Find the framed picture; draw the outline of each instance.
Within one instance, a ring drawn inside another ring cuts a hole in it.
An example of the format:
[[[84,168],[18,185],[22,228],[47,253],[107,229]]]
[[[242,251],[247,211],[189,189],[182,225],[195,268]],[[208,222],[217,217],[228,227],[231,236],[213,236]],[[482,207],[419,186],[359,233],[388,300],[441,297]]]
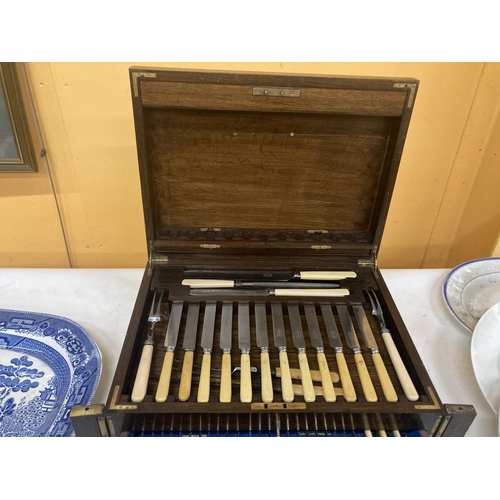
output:
[[[37,168],[32,140],[28,126],[27,117],[20,86],[16,63],[0,63],[0,172],[35,172]]]

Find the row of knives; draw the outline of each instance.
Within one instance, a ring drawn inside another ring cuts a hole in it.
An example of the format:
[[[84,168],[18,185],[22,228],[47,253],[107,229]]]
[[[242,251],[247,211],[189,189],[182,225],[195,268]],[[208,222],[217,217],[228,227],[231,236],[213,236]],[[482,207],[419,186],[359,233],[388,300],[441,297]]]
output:
[[[385,400],[389,402],[398,402],[398,397],[385,366],[362,304],[358,303],[351,304],[339,303],[333,306],[329,303],[319,303],[325,331],[330,345],[334,350],[339,375],[330,371],[325,353],[325,348],[314,304],[303,304],[303,309],[306,320],[310,344],[316,352],[319,375],[315,378],[309,366],[299,304],[286,304],[291,335],[299,363],[299,370],[295,370],[289,366],[283,304],[255,302],[253,306],[256,345],[260,350],[260,377],[261,399],[264,404],[274,401],[275,388],[272,377],[278,370],[271,369],[267,309],[271,309],[273,340],[279,354],[279,370],[281,399],[286,403],[294,401],[296,394],[302,394],[305,402],[315,402],[319,391],[326,402],[335,402],[339,391],[347,402],[354,402],[358,399],[344,355],[343,346],[332,307],[336,309],[348,347],[353,351],[355,363],[363,394],[367,402],[377,402],[378,397],[365,362],[349,310],[353,311],[359,330],[371,355]],[[250,358],[251,340],[251,304],[246,302],[237,302],[237,324],[239,356],[239,401],[250,404],[254,399]],[[221,309],[219,346],[222,351],[219,385],[219,401],[224,404],[233,400],[232,365],[234,302],[223,302]],[[212,359],[217,309],[217,301],[204,302],[202,331],[200,343],[203,353],[196,400],[201,403],[210,401],[211,390]],[[187,303],[187,312],[183,343],[184,355],[177,400],[188,401],[192,390],[194,359],[201,305],[197,302]],[[181,301],[174,301],[171,305],[165,341],[166,351],[154,400],[161,403],[166,401],[169,395],[175,351],[185,304]],[[153,337],[155,325],[160,319],[159,310],[163,294],[161,290],[155,292],[149,318],[151,326],[141,357],[131,397],[133,402],[142,402],[146,395],[153,349]],[[381,333],[406,397],[411,401],[416,401],[419,397],[387,328],[382,328]],[[292,378],[301,378],[301,391],[292,383]],[[340,379],[342,390],[334,389],[335,375]],[[313,378],[321,380],[321,391],[313,383]],[[161,295],[155,313],[154,309],[157,292]]]

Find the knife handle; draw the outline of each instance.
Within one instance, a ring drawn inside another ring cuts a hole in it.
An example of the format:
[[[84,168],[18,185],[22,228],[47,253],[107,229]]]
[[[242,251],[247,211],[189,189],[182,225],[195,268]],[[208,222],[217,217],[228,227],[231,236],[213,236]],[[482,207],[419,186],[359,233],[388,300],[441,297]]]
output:
[[[211,353],[204,353],[202,360],[202,364],[201,369],[199,383],[197,398],[197,402],[208,402],[210,394],[210,381],[211,359]]]
[[[383,332],[382,336],[395,370],[404,392],[409,401],[416,401],[419,399],[419,395],[406,369],[399,353],[389,332]]]
[[[156,393],[155,398],[156,402],[165,402],[167,399],[170,385],[170,381],[173,361],[174,355],[174,351],[167,351],[165,355],[164,360]]]
[[[348,402],[354,402],[358,399],[354,388],[343,352],[336,352],[336,359],[338,367],[341,383],[344,393],[345,400]]]
[[[338,289],[304,289],[300,288],[296,289],[289,289],[285,288],[281,289],[278,288],[274,289],[274,296],[296,296],[303,297],[301,296],[316,297],[342,297],[346,296],[350,294],[349,290],[337,288]]]
[[[325,354],[322,352],[318,352],[317,355],[318,364],[321,375],[321,379],[325,401],[330,402],[336,402],[336,396],[329,370],[327,360]]]
[[[304,396],[304,392],[303,387],[301,384],[293,384],[293,389],[295,397],[296,396]],[[320,386],[313,386],[314,388],[314,392],[316,396],[324,396],[324,392],[322,387]],[[334,389],[336,396],[343,396],[344,394],[343,390],[340,388],[334,388]]]
[[[284,402],[292,402],[294,399],[294,395],[292,381],[290,373],[290,370],[287,353],[286,351],[279,351],[279,357],[281,373],[282,397]]]
[[[220,381],[220,402],[231,402],[232,394],[231,371],[231,354],[225,352],[222,356],[221,383]]]
[[[240,375],[240,401],[247,403],[252,402],[252,391],[251,370],[250,357],[248,353],[241,354],[240,364],[241,368]]]
[[[321,372],[318,370],[310,370],[311,378],[314,382],[321,382],[322,380]],[[290,374],[292,379],[301,379],[301,373],[299,369],[290,368]],[[329,372],[331,377],[332,383],[338,383],[340,379],[338,373],[334,372]],[[281,378],[281,370],[278,366],[275,370],[276,377]]]
[[[272,402],[274,397],[273,392],[269,354],[268,352],[261,352],[260,358],[261,364],[261,381],[262,397],[262,401],[266,403],[268,402]]]
[[[313,383],[311,377],[307,357],[305,352],[299,352],[298,355],[299,366],[301,373],[301,379],[304,390],[304,400],[307,402],[313,402],[317,399],[314,391]]]
[[[182,281],[182,285],[187,286],[191,288],[234,288],[234,280],[205,279],[185,279]]]
[[[374,387],[369,374],[363,357],[361,353],[355,353],[354,356],[355,361],[358,372],[365,397],[368,402],[377,402],[378,400]]]
[[[152,358],[153,352],[153,344],[145,344],[143,347],[137,373],[132,392],[131,399],[134,402],[142,402],[146,394]]]
[[[305,280],[340,280],[348,278],[354,278],[358,275],[354,272],[350,271],[342,272],[344,271],[300,271],[300,279]]]
[[[372,357],[382,389],[385,397],[388,402],[398,402],[398,397],[391,381],[384,363],[381,356],[379,352],[374,352],[376,353],[372,353]]]
[[[191,392],[192,372],[193,367],[194,351],[186,351],[184,357],[181,375],[181,379],[180,384],[178,397],[180,401],[187,401],[189,398]]]

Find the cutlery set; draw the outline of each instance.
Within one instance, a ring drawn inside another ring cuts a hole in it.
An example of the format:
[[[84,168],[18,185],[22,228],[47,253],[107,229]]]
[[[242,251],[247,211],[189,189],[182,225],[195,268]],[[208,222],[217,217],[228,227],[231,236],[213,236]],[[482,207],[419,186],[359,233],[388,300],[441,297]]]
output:
[[[397,402],[399,398],[384,361],[362,302],[327,301],[328,295],[317,295],[323,299],[318,303],[287,302],[239,301],[235,303],[226,298],[227,288],[194,288],[190,290],[216,290],[225,298],[219,301],[216,294],[207,302],[166,301],[164,305],[168,319],[164,342],[165,349],[153,401],[160,403],[171,401],[207,403],[216,399],[222,404],[237,401],[242,403],[282,401],[289,404],[299,399],[311,404],[320,398],[329,403],[335,403],[340,396],[347,402],[365,401],[371,404],[379,401],[381,396],[389,403]],[[148,321],[149,327],[138,368],[131,397],[133,402],[142,402],[146,397],[153,356],[154,332],[162,318],[160,314],[164,290],[156,289],[153,295]],[[381,306],[373,289],[364,289],[372,315],[378,319],[380,333],[401,388],[409,401],[417,401],[419,397],[385,322]],[[269,273],[260,277],[264,281],[251,281],[239,280],[240,291],[257,291],[253,288],[270,279],[290,279],[289,284],[300,283],[307,277],[317,280],[335,279],[340,280],[355,277],[355,273]],[[337,281],[336,288],[297,288],[297,292],[305,291],[322,292],[345,290]],[[359,333],[370,356],[373,370],[368,368],[358,337]],[[202,279],[183,279],[183,286],[201,286]],[[182,336],[183,356],[176,353],[178,337]],[[198,345],[201,351],[201,366],[194,361]],[[251,352],[255,345],[260,356],[251,358]],[[227,280],[229,291],[234,291],[234,280]],[[344,345],[352,352],[347,363]],[[375,385],[379,386],[382,394],[377,394]],[[171,381],[175,381],[175,392],[171,387]],[[201,334],[197,345],[198,331],[201,327]],[[210,279],[209,287],[213,287],[214,280]],[[309,362],[314,362],[313,370]]]

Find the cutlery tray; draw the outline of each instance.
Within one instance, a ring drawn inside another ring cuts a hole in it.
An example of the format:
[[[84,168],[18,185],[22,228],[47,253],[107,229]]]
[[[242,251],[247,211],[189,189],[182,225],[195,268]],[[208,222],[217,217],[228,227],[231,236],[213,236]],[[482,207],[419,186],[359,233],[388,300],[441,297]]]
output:
[[[148,68],[129,69],[148,252],[148,262],[106,404],[72,408],[72,421],[77,435],[168,436],[463,436],[476,415],[473,406],[442,404],[377,267],[377,256],[419,83],[412,78],[369,78],[252,73],[185,71]],[[210,297],[191,296],[190,287],[182,284],[186,271],[235,273],[234,279],[281,271],[350,271],[356,276],[338,282],[349,294],[343,297],[280,296],[234,297],[221,288]],[[288,305],[297,305],[303,330],[309,373],[320,372],[320,362],[309,335],[305,308],[317,319],[336,398],[326,399],[322,381],[313,381],[314,399],[310,395],[311,387],[294,372],[292,400],[283,396],[280,354],[273,341],[272,304],[278,304],[283,316],[289,368],[300,373],[299,356],[290,327]],[[396,348],[419,396],[418,400],[408,400],[381,336],[380,325],[363,290],[370,288],[376,293]],[[144,398],[133,402],[132,393],[151,323],[148,319],[155,292],[164,289],[160,320],[155,326],[152,358]],[[208,401],[198,402],[197,393],[204,352],[200,344],[207,302],[216,303]],[[200,305],[189,397],[178,398],[185,354],[183,344],[188,308],[193,302]],[[222,304],[233,303],[231,339],[231,398],[220,402],[222,355],[220,344]],[[265,304],[273,395],[272,401],[262,397],[261,352],[256,342],[255,303]],[[371,352],[364,343],[351,306],[361,303],[397,400],[387,401]],[[167,352],[165,341],[174,302],[183,304],[166,400],[157,402],[155,397]],[[239,346],[238,305],[247,302],[250,330],[251,400],[240,396],[242,371]],[[336,306],[346,304],[377,401],[367,400],[353,350],[347,344]],[[340,336],[345,362],[357,398],[346,400],[346,384],[340,379],[337,352],[329,343],[322,314],[324,304],[331,308]]]

